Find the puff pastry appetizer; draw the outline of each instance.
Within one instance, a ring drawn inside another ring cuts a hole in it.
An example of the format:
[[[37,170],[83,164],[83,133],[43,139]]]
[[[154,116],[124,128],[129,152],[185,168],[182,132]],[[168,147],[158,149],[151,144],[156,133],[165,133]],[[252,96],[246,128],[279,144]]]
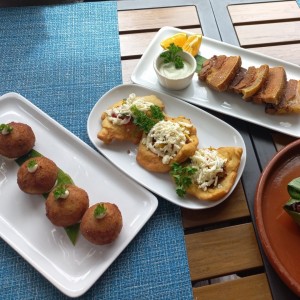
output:
[[[170,173],[176,185],[178,195],[182,197],[185,193],[194,196],[200,200],[213,201],[219,200],[229,193],[236,179],[243,151],[243,149],[239,147],[222,147],[218,148],[209,148],[197,149],[194,155],[190,157],[189,162],[185,164],[182,167],[178,165],[173,165]]]
[[[134,116],[132,110],[133,106],[140,111],[149,114],[151,106],[155,105],[164,110],[164,104],[160,99],[153,95],[146,96],[140,97],[132,93],[127,99],[123,99],[112,105],[109,109],[102,113],[101,120],[102,127],[96,137],[105,143],[109,144],[114,141],[129,141],[137,145],[142,137],[143,130],[137,126],[134,122]]]
[[[198,145],[198,139],[196,135],[196,129],[189,119],[186,119],[183,115],[175,118],[165,116],[167,117],[163,120],[155,124],[151,129],[148,134],[145,133],[139,145],[136,158],[138,163],[144,168],[152,172],[165,173],[170,171],[172,163],[176,162],[180,163],[184,161],[194,154]]]

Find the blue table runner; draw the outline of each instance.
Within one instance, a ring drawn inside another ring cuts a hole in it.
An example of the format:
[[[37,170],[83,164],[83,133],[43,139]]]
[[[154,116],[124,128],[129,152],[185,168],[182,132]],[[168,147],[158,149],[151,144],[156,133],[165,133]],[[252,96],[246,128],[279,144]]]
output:
[[[90,145],[86,128],[87,118],[93,106],[104,93],[122,82],[117,12],[117,1],[103,1],[71,4],[31,7],[0,9],[0,95],[11,91],[18,92],[84,141]],[[79,298],[86,299],[193,299],[179,207],[159,198],[159,207],[151,219],[110,267],[96,282],[87,293]],[[64,299],[69,298],[58,290],[0,238],[0,299]]]

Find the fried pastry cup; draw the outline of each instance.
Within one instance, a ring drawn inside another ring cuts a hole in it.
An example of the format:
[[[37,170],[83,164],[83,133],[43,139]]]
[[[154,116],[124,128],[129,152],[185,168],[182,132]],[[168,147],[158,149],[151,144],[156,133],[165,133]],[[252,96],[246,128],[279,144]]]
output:
[[[110,121],[106,112],[103,112],[101,116],[101,121],[102,129],[97,133],[97,138],[104,142],[105,144],[109,144],[115,141],[128,141],[133,143],[138,144],[142,137],[143,131],[139,127],[134,124],[132,120],[128,123],[122,125],[114,124]],[[138,97],[136,98],[144,98],[146,102],[150,102],[159,107],[163,110],[164,108],[164,104],[160,99],[153,95]],[[113,108],[118,107],[122,105],[124,100],[121,100],[109,107],[110,109]]]
[[[164,164],[161,157],[149,150],[146,146],[141,140],[138,147],[136,159],[140,166],[151,172],[162,173],[168,173],[171,169],[171,165],[175,162],[179,163],[183,162],[187,159],[194,154],[197,148],[198,144],[197,129],[193,125],[189,129],[189,136],[187,139],[186,144],[182,147],[174,158],[170,160],[169,164]],[[166,117],[166,121],[178,122],[182,122],[192,124],[190,120],[185,118],[184,116],[180,116],[175,118],[170,117]]]
[[[219,200],[228,194],[235,182],[240,164],[243,151],[243,149],[239,147],[221,147],[216,149],[215,149],[222,158],[227,160],[225,164],[225,174],[219,179],[217,187],[210,187],[205,191],[202,189],[198,188],[198,185],[194,183],[187,188],[186,193],[195,197],[201,200],[210,201],[215,201]]]

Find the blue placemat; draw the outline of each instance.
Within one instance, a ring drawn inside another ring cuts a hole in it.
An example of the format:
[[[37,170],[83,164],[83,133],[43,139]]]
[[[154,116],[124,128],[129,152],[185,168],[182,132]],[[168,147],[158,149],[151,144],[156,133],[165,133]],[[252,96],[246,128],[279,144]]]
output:
[[[122,83],[117,14],[117,2],[105,1],[97,2],[35,7],[0,9],[0,94],[12,91],[18,92],[90,145],[86,131],[87,118],[93,106],[102,95],[114,86]],[[163,199],[159,199],[159,207],[151,219],[106,272],[82,298],[87,299],[192,299],[192,293],[179,207],[173,205]],[[0,238],[0,299],[63,299],[67,298]]]
[[[297,3],[300,8],[300,0],[296,0]]]

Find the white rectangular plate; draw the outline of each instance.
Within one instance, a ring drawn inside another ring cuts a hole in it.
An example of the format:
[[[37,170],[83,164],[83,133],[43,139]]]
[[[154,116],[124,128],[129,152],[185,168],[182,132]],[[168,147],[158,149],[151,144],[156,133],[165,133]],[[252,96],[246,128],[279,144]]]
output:
[[[157,33],[142,56],[131,77],[133,82],[140,84],[177,97],[194,104],[259,125],[264,127],[296,137],[300,137],[300,115],[270,115],[265,113],[263,105],[245,102],[240,96],[229,92],[219,93],[209,88],[202,82],[198,80],[197,74],[195,74],[191,85],[186,89],[179,91],[173,91],[165,89],[159,84],[153,68],[153,59],[163,50],[159,43],[166,38],[178,32],[183,32],[192,33],[171,27],[163,27]],[[204,57],[209,58],[215,55],[240,55],[242,59],[242,67],[247,68],[250,66],[259,66],[266,63],[270,66],[283,66],[286,71],[288,79],[300,79],[300,67],[290,63],[260,54],[205,37],[203,38],[199,54]]]
[[[17,177],[18,165],[12,160],[8,161],[0,158],[0,236],[62,292],[71,297],[76,297],[81,295],[89,289],[92,285],[104,272],[131,241],[156,210],[158,203],[157,198],[126,176],[90,147],[43,112],[24,98],[16,93],[9,93],[0,97],[0,124],[12,121],[22,122],[31,126],[36,136],[36,144],[34,149],[51,159],[63,170],[71,176],[75,184],[87,191],[91,205],[98,202],[108,202],[115,203],[119,208],[123,217],[123,228],[118,238],[112,244],[104,246],[96,246],[88,242],[80,234],[75,247],[70,241],[63,228],[56,227],[50,223],[45,214],[45,199],[38,195],[27,195],[20,190],[17,184]]]
[[[223,201],[228,197],[235,187],[241,176],[246,162],[246,150],[244,142],[239,132],[228,124],[208,113],[190,104],[168,95],[134,84],[117,86],[108,92],[96,103],[89,116],[87,126],[88,134],[91,141],[98,150],[120,169],[141,184],[150,190],[173,203],[185,208],[196,209],[203,209],[215,206]],[[197,129],[197,135],[199,139],[199,148],[229,146],[236,146],[244,148],[240,166],[235,184],[227,196],[217,201],[201,201],[192,197],[179,198],[176,194],[175,187],[171,179],[169,174],[163,174],[151,173],[139,166],[136,160],[136,154],[137,146],[129,143],[116,142],[106,145],[97,138],[97,134],[101,128],[101,123],[100,116],[108,107],[122,99],[127,98],[132,92],[138,96],[155,95],[165,103],[165,111],[167,115],[174,117],[182,115],[190,119]]]

